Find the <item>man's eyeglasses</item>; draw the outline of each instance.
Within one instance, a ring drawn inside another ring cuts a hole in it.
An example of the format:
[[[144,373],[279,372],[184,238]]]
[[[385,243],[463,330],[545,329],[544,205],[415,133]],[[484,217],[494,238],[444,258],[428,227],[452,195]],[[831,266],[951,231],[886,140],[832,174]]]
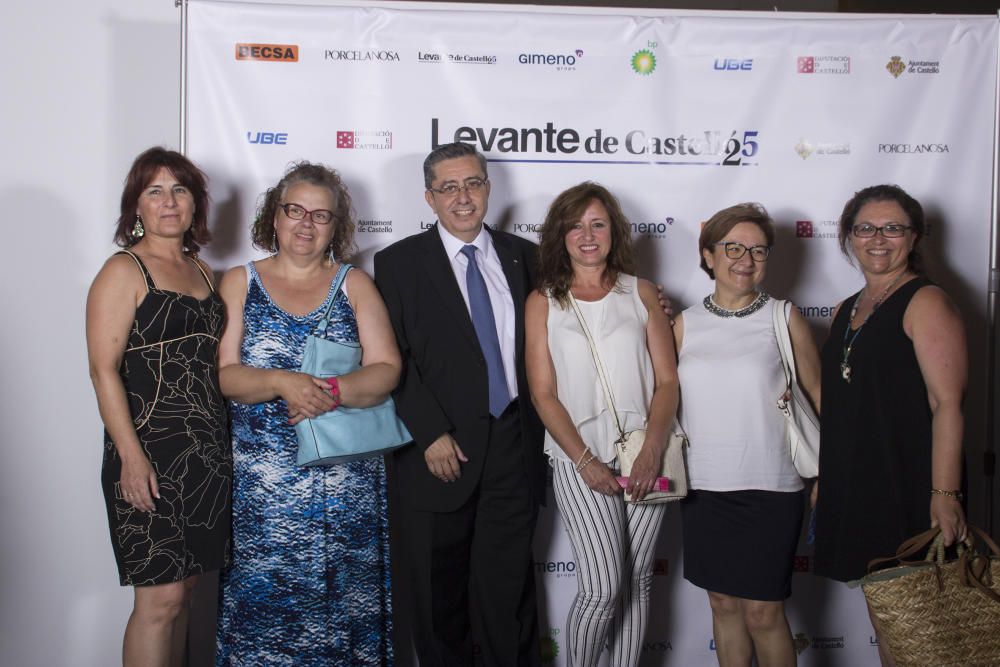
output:
[[[870,238],[881,232],[884,238],[898,238],[904,236],[906,232],[912,228],[910,225],[892,223],[881,226],[877,226],[869,223],[862,223],[852,227],[852,232],[855,237],[862,238]]]
[[[278,204],[287,217],[293,220],[301,220],[308,216],[313,223],[321,225],[329,224],[333,219],[334,215],[332,211],[325,209],[317,209],[310,211],[300,205],[293,203]]]
[[[737,260],[741,258],[749,251],[753,261],[760,262],[766,262],[770,251],[770,246],[760,245],[749,247],[737,242],[720,242],[715,244],[724,246],[724,251],[727,258]]]
[[[485,188],[488,182],[488,179],[471,178],[465,181],[464,185],[459,185],[455,183],[448,183],[439,188],[427,188],[432,192],[448,197],[458,196],[459,192],[465,191],[471,194],[476,194]]]

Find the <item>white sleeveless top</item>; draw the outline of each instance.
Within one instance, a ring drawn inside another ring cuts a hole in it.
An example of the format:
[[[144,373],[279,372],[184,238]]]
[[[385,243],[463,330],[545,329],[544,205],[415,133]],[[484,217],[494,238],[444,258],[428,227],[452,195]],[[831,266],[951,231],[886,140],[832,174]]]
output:
[[[792,463],[785,432],[785,422],[775,403],[785,390],[785,380],[772,323],[772,313],[776,300],[770,299],[760,310],[744,318],[723,318],[711,313],[700,303],[685,310],[683,342],[679,355],[678,368],[681,390],[680,422],[689,439],[688,463],[690,488],[716,491],[730,491],[750,489],[787,492],[802,490],[803,484]]]
[[[577,301],[593,338],[610,383],[619,418],[625,431],[645,428],[654,382],[652,365],[646,345],[646,327],[648,312],[639,295],[636,276],[619,275],[617,288],[598,301],[592,302]],[[587,339],[571,306],[564,310],[553,298],[548,299],[548,344],[555,371],[558,398],[567,411],[585,443],[602,462],[610,463],[615,460],[614,442],[618,437],[615,421],[609,410]],[[546,430],[544,450],[552,459],[571,460]]]

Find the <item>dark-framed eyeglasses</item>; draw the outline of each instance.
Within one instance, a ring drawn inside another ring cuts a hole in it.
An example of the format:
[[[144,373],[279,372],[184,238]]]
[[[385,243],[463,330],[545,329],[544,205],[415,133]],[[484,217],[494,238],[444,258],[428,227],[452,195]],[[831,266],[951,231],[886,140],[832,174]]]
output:
[[[284,203],[279,205],[287,217],[293,220],[301,220],[308,216],[313,223],[321,225],[329,224],[333,219],[334,215],[332,211],[325,209],[316,209],[311,211],[300,205],[295,203]]]
[[[876,236],[880,231],[884,238],[898,238],[904,236],[906,232],[913,228],[909,225],[894,223],[890,223],[885,225],[879,226],[869,223],[862,223],[853,226],[851,230],[854,236],[860,238],[870,238]]]
[[[765,262],[768,258],[771,247],[764,245],[757,245],[749,247],[737,242],[719,242],[714,245],[720,246],[724,246],[724,251],[727,258],[737,260],[741,258],[749,251],[752,260],[756,262]]]
[[[475,194],[483,190],[488,185],[488,179],[470,178],[465,181],[463,185],[459,185],[456,183],[448,183],[439,188],[428,188],[429,191],[448,197],[453,197],[464,191],[470,194]]]

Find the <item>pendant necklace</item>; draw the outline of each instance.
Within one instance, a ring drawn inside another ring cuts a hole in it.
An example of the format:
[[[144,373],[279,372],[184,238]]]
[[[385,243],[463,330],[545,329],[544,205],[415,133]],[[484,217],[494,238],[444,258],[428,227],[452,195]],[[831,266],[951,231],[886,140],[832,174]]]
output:
[[[703,301],[703,305],[707,311],[719,317],[726,318],[732,317],[741,318],[746,317],[760,310],[767,302],[771,298],[765,292],[761,291],[757,296],[749,305],[737,310],[730,310],[716,304],[711,294],[705,297]]]
[[[843,357],[840,367],[842,377],[847,383],[851,383],[852,369],[848,360],[855,341],[861,330],[887,296],[891,290],[906,272],[903,272],[896,277],[885,289],[873,304],[870,312],[848,340],[851,329],[851,324],[854,320],[861,301],[867,289],[867,284],[855,301],[851,309],[849,319],[845,329],[843,351]]]

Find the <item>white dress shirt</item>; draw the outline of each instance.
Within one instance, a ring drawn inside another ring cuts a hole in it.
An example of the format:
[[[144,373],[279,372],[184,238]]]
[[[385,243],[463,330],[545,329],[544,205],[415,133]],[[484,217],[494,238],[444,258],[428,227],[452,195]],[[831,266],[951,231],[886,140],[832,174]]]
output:
[[[515,311],[511,292],[498,256],[489,233],[484,228],[472,242],[467,243],[452,235],[439,223],[437,228],[467,308],[469,310],[469,299],[466,276],[468,265],[468,259],[461,251],[465,245],[472,245],[477,248],[476,257],[488,291],[494,315],[509,395],[512,400],[518,396],[517,378],[515,368]]]

